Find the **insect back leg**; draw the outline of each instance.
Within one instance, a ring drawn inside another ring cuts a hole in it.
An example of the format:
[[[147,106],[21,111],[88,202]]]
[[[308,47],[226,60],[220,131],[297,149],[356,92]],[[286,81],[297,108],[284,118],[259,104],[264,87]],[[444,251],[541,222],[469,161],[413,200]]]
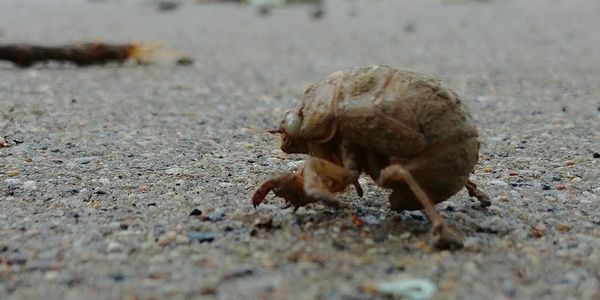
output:
[[[427,194],[417,182],[409,171],[399,164],[392,164],[381,171],[380,176],[378,179],[378,185],[385,187],[392,187],[396,184],[406,183],[414,194],[422,206],[426,215],[432,223],[434,233],[440,236],[435,243],[436,248],[461,248],[463,244],[463,239],[461,234],[448,226],[439,213],[435,210],[433,202]],[[398,194],[393,193],[390,196],[390,202],[395,202]]]
[[[477,188],[477,186],[473,181],[469,180],[468,180],[465,186],[468,192],[469,196],[474,197],[476,197],[480,202],[482,207],[488,207],[491,205],[491,201],[488,195],[483,192]]]

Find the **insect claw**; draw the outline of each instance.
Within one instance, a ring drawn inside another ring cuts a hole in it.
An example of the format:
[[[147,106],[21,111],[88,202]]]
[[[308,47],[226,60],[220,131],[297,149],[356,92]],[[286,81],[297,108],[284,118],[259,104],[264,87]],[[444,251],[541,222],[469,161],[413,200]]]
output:
[[[255,208],[264,201],[265,198],[268,193],[273,189],[274,185],[273,181],[272,180],[268,180],[264,182],[254,194],[252,198],[252,203]]]

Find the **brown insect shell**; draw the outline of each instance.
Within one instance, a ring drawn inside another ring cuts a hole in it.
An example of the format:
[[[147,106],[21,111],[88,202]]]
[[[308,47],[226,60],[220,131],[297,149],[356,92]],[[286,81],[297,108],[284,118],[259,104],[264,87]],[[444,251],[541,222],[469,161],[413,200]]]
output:
[[[415,169],[428,170],[441,176],[454,174],[463,177],[471,171],[477,159],[479,146],[475,124],[458,97],[453,91],[442,86],[438,80],[423,74],[396,69],[383,65],[362,67],[333,73],[325,79],[307,88],[300,107],[303,120],[299,136],[308,143],[323,143],[335,136],[385,156],[389,159],[412,164]],[[445,166],[442,171],[441,162]]]
[[[335,134],[337,130],[337,119],[338,101],[341,96],[340,89],[342,85],[343,77],[343,72],[335,72],[327,77],[324,81],[319,82],[308,87],[305,92],[300,110],[302,117],[302,123],[299,134],[304,140],[316,143],[324,143],[330,140]]]
[[[324,80],[308,87],[304,95],[300,110],[303,120],[299,136],[306,141],[316,143],[323,143],[329,141],[339,130],[342,138],[348,138],[356,142],[364,142],[383,153],[403,157],[410,156],[423,150],[426,143],[425,137],[414,128],[418,128],[418,121],[406,107],[412,105],[412,99],[402,99],[403,93],[411,82],[411,78],[403,75],[421,76],[420,74],[404,71],[399,71],[387,66],[371,66],[336,72],[330,75]],[[390,143],[390,140],[403,140],[405,147],[399,149],[396,143]]]

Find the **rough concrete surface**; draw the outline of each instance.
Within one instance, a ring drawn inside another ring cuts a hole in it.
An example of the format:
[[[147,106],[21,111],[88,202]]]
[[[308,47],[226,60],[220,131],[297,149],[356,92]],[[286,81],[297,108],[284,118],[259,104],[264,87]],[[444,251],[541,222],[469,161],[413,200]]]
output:
[[[198,4],[188,0],[170,11],[159,11],[154,1],[5,0],[0,2],[0,43],[22,42],[56,44],[100,40],[108,42],[146,42],[187,53],[195,59],[194,66],[175,66],[164,52],[153,66],[113,65],[81,68],[52,64],[19,70],[9,63],[0,63],[0,134],[7,146],[0,149],[0,299],[370,299],[384,296],[373,291],[376,282],[412,278],[430,279],[437,288],[436,299],[600,299],[600,34],[600,3],[593,1],[353,1],[333,0],[325,2],[323,18],[313,19],[310,6],[284,7],[261,17],[254,8],[235,4]],[[283,112],[297,104],[305,87],[336,70],[370,64],[385,64],[436,75],[461,96],[479,125],[482,146],[480,161],[471,177],[492,197],[493,206],[481,210],[464,190],[436,208],[467,237],[465,249],[449,252],[430,249],[430,225],[421,212],[394,213],[387,209],[387,191],[377,188],[368,178],[361,179],[366,195],[361,199],[351,192],[339,196],[354,208],[337,210],[315,204],[292,213],[279,198],[253,209],[249,199],[255,188],[270,175],[298,168],[304,157],[281,153],[276,138],[261,130],[276,126]]]

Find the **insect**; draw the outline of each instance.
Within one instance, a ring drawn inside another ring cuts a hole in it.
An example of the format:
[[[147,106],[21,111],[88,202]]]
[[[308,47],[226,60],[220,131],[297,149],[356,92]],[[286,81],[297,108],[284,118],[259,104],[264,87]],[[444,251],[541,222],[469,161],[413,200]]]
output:
[[[395,69],[389,66],[379,65],[358,68],[331,73],[327,78],[308,87],[298,108],[286,113],[278,128],[269,131],[280,134],[282,150],[287,153],[300,153],[309,155],[303,167],[297,171],[276,176],[264,182],[251,198],[254,207],[263,202],[267,194],[272,191],[296,209],[309,203],[320,202],[332,206],[340,206],[334,195],[343,192],[352,184],[360,197],[363,192],[357,180],[363,172],[371,177],[378,186],[391,190],[389,201],[392,210],[397,211],[422,209],[431,222],[436,239],[435,246],[441,248],[458,248],[462,246],[462,235],[456,230],[451,228],[435,210],[434,205],[447,199],[465,187],[470,195],[476,197],[484,207],[491,205],[489,197],[468,178],[478,160],[479,147],[478,134],[473,120],[457,95],[434,78],[420,73]]]

